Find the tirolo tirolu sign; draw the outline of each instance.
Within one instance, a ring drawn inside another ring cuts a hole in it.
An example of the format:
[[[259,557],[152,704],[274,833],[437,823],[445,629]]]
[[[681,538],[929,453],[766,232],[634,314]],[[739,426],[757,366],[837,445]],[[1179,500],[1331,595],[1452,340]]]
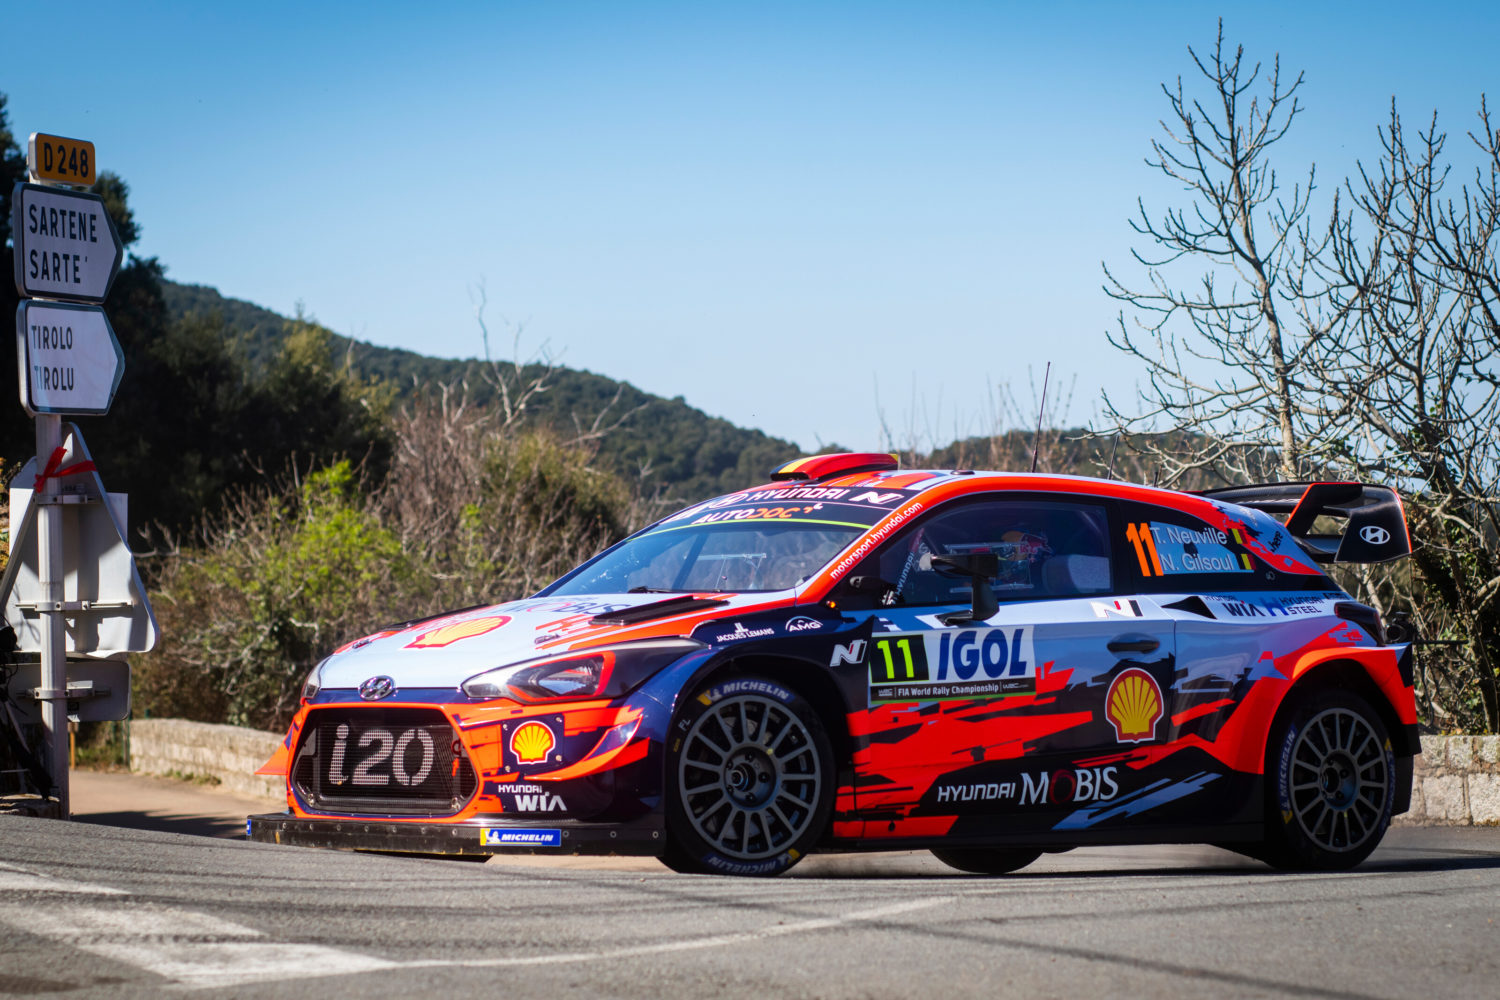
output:
[[[14,276],[21,297],[57,299],[85,303],[103,303],[123,261],[123,245],[99,195],[21,182],[13,190],[11,227],[14,244]]]
[[[30,300],[21,302],[17,311],[18,359],[22,368],[20,382],[23,406],[31,413],[104,414],[109,410],[124,372],[124,354],[102,307]]]

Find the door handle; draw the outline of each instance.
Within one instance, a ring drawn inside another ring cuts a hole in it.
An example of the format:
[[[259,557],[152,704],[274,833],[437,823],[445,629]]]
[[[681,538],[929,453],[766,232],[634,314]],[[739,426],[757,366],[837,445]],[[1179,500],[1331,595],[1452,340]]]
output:
[[[1110,652],[1119,653],[1133,652],[1142,653],[1150,653],[1156,651],[1160,646],[1160,641],[1152,637],[1140,635],[1125,635],[1114,638],[1108,642],[1107,647]]]

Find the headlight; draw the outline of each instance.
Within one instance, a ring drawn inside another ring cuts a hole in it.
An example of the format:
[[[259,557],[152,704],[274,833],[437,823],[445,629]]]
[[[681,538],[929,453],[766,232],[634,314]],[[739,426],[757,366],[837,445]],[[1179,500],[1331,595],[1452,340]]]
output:
[[[316,665],[309,674],[303,684],[301,694],[301,700],[305,702],[309,701],[316,696],[321,686],[320,671],[330,658],[325,658]]]
[[[692,639],[675,638],[642,641],[568,653],[490,670],[471,677],[460,686],[471,698],[486,699],[506,697],[529,703],[550,701],[618,697],[633,689],[667,665],[687,654],[708,647]]]

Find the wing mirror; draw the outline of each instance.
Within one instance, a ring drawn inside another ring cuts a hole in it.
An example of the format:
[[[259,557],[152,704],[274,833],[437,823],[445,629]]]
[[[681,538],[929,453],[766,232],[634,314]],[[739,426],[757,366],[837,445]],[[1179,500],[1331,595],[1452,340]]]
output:
[[[998,574],[999,567],[998,558],[994,553],[975,553],[971,554],[931,555],[931,564],[934,569],[947,575],[967,576],[971,586],[971,610],[945,613],[938,618],[946,625],[960,625],[986,621],[998,612],[998,603],[989,581]]]

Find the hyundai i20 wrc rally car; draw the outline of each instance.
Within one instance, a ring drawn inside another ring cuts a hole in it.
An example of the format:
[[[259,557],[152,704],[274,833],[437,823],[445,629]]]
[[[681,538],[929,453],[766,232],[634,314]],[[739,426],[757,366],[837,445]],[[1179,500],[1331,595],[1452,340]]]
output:
[[[504,852],[653,854],[678,871],[772,876],[810,852],[924,848],[965,872],[1003,874],[1043,853],[1089,844],[1211,841],[1285,868],[1343,868],[1364,860],[1409,801],[1417,739],[1410,646],[1387,643],[1380,615],[1339,589],[1319,564],[1393,560],[1411,551],[1401,504],[1392,490],[1353,483],[1286,483],[1190,493],[1063,475],[900,470],[889,454],[833,454],[791,462],[765,486],[709,500],[667,517],[599,554],[529,599],[393,625],[339,648],[311,673],[284,744],[261,772],[286,775],[288,811],[249,818],[254,840],[353,849],[480,855]],[[1332,519],[1340,534],[1313,534]]]

